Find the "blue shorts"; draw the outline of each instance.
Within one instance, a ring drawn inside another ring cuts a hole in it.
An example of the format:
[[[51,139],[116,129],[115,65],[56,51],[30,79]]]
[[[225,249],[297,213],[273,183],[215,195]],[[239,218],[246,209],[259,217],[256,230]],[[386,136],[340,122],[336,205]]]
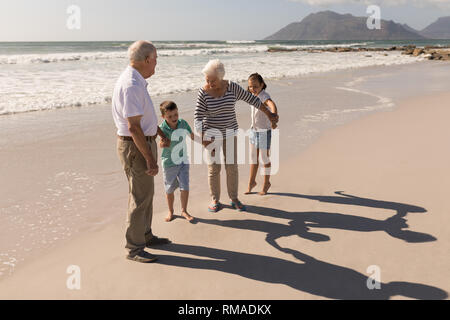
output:
[[[257,149],[262,149],[266,150],[270,149],[271,145],[271,136],[272,130],[269,129],[264,131],[257,131],[253,129],[251,129],[250,135],[249,137],[250,143],[254,145]]]
[[[163,168],[163,174],[164,178],[165,190],[167,194],[172,194],[179,186],[180,190],[189,191],[189,164],[179,164],[181,165],[172,166],[167,168]]]

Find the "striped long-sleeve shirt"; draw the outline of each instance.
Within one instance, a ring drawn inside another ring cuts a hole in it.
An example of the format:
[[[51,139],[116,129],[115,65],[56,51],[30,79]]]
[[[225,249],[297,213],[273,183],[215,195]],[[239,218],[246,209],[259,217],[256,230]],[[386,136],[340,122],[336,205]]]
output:
[[[225,137],[235,135],[238,128],[235,109],[236,101],[241,100],[246,102],[259,109],[262,103],[260,99],[244,89],[236,83],[229,81],[228,87],[225,93],[222,97],[216,98],[211,96],[202,88],[199,89],[196,107],[194,115],[194,123],[195,127],[198,132],[205,132],[205,137],[209,138],[214,136],[214,132],[218,133],[219,131]]]

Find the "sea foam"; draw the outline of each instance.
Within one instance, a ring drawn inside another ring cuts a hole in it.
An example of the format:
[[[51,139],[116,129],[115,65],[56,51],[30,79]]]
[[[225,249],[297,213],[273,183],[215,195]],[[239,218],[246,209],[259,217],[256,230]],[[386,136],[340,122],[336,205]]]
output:
[[[398,51],[378,52],[356,52],[336,53],[332,52],[310,53],[304,51],[271,53],[267,52],[268,44],[208,44],[215,47],[206,47],[207,43],[190,43],[191,49],[176,49],[182,45],[166,43],[162,46],[173,48],[158,50],[159,59],[155,75],[148,80],[149,84],[148,89],[152,96],[184,92],[195,90],[203,84],[202,68],[209,59],[218,58],[222,59],[226,66],[226,78],[235,81],[245,81],[250,73],[258,72],[268,79],[279,79],[287,77],[295,77],[308,74],[371,66],[404,64],[422,60],[424,58],[401,55]],[[110,103],[115,82],[128,63],[125,51],[96,52],[13,55],[0,55],[0,64],[6,64],[0,71],[0,114],[6,114]],[[349,46],[359,45],[363,43],[347,43],[328,46]],[[290,47],[310,47],[315,45],[298,45]],[[328,45],[316,45],[323,47]]]

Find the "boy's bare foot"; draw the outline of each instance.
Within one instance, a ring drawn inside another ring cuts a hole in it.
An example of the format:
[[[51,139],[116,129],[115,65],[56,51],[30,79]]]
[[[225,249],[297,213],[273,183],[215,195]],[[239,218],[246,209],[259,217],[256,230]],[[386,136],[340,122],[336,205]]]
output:
[[[183,217],[190,222],[194,220],[194,217],[193,217],[188,213],[185,211],[183,211],[182,214]]]
[[[171,212],[170,211],[168,215],[165,219],[166,222],[171,222],[173,219],[173,213]]]
[[[247,192],[244,193],[246,194],[251,194],[252,189],[257,185],[256,181],[254,181],[250,183],[249,184]]]
[[[268,190],[270,189],[271,185],[270,183],[266,184],[265,184],[262,191],[258,193],[260,194],[258,195],[267,195]]]

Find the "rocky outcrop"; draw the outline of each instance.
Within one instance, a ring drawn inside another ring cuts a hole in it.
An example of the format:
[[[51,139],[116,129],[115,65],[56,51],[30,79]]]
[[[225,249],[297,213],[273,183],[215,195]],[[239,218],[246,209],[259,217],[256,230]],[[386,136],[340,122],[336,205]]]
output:
[[[395,46],[388,48],[374,48],[360,47],[356,48],[352,47],[345,47],[319,48],[312,49],[310,48],[294,48],[272,47],[268,48],[268,52],[287,52],[302,51],[311,53],[332,52],[340,53],[351,52],[377,52],[400,51],[405,55],[409,55],[417,57],[422,55],[430,60],[450,60],[450,47],[439,47],[427,46],[423,48],[418,48],[414,45],[408,45],[406,46]]]
[[[430,50],[425,50],[425,54],[427,54],[429,60],[442,60],[449,61],[450,59],[450,50],[448,49],[428,49]]]

